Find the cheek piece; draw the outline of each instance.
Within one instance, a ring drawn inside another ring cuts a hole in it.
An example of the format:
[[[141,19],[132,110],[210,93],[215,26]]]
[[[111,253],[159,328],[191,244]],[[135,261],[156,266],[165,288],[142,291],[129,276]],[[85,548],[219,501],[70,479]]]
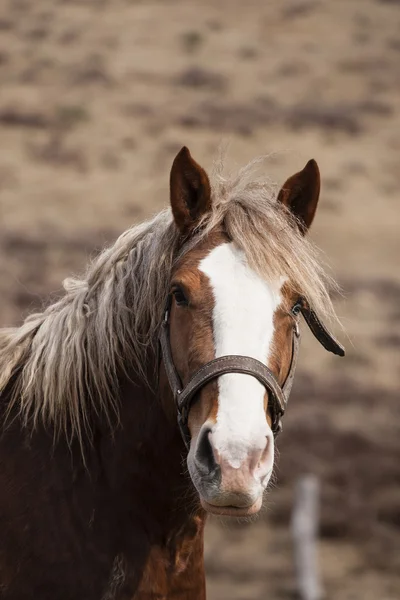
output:
[[[282,418],[285,412],[292,387],[299,350],[300,342],[299,315],[302,314],[311,331],[315,337],[325,349],[339,356],[345,356],[344,347],[336,340],[319,319],[303,297],[299,297],[290,312],[293,318],[292,349],[290,366],[282,387],[273,372],[261,362],[249,356],[233,355],[228,355],[217,358],[208,362],[198,369],[190,378],[188,382],[184,385],[174,365],[170,341],[170,311],[173,297],[169,294],[159,335],[161,355],[171,390],[176,404],[178,425],[186,448],[189,449],[191,437],[188,425],[188,417],[190,409],[195,401],[197,392],[210,381],[228,373],[241,373],[253,376],[266,388],[269,398],[268,407],[272,420],[271,428],[275,438],[282,429]]]

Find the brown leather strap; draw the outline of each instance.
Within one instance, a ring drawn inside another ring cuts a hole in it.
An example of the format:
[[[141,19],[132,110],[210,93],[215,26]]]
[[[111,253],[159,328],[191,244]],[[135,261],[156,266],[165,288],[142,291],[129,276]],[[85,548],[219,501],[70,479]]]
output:
[[[301,310],[301,312],[309,327],[313,334],[316,338],[326,350],[342,357],[345,355],[345,349],[334,337],[327,329],[319,319],[314,311],[309,307],[307,303],[303,303]]]
[[[166,310],[166,315],[162,323],[159,338],[164,366],[171,390],[176,401],[182,390],[182,383],[177,373],[173,360],[170,342],[169,329],[169,323]]]
[[[294,328],[292,342],[292,352],[291,363],[284,383],[283,384],[282,389],[287,405],[293,384],[297,363],[300,347],[300,332],[298,324],[296,320]]]
[[[299,299],[292,311],[295,320],[292,341],[292,357],[288,373],[282,388],[272,371],[265,365],[252,357],[236,355],[230,355],[217,358],[205,364],[192,376],[187,385],[183,386],[173,361],[169,332],[169,317],[171,300],[169,296],[159,336],[163,361],[169,383],[177,405],[179,426],[186,445],[190,445],[190,434],[187,422],[189,412],[195,394],[210,381],[224,374],[231,373],[241,373],[251,375],[260,381],[270,394],[270,406],[272,421],[272,431],[276,436],[282,428],[281,419],[285,411],[293,383],[299,350],[300,336],[297,318],[298,313],[301,312],[315,337],[322,344],[324,348],[340,356],[344,356],[344,349],[328,331],[318,318],[316,314],[308,305],[303,298]]]
[[[172,354],[169,332],[169,312],[167,308],[161,328],[159,337],[164,365],[168,380],[176,402],[178,411],[178,420],[184,441],[187,445],[190,441],[190,436],[187,424],[188,415],[195,394],[210,381],[224,374],[233,373],[239,373],[251,375],[259,380],[270,394],[270,402],[269,406],[272,420],[272,429],[275,435],[282,429],[281,418],[284,413],[293,380],[297,357],[299,341],[299,333],[294,333],[292,359],[285,385],[281,388],[273,372],[265,365],[252,357],[236,355],[223,356],[212,360],[204,365],[192,376],[187,385],[183,386],[174,364]]]
[[[178,394],[177,401],[179,407],[184,416],[184,409],[190,405],[190,401],[198,390],[213,379],[222,375],[230,373],[238,373],[251,375],[260,381],[274,396],[274,400],[278,403],[280,415],[284,413],[286,401],[283,392],[271,370],[258,360],[247,356],[235,355],[227,355],[212,360],[199,369],[190,380],[181,393]]]

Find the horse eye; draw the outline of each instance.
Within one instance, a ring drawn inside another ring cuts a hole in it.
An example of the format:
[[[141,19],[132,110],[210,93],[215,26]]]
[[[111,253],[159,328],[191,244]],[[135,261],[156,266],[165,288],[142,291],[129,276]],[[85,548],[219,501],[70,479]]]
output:
[[[178,287],[177,287],[172,290],[172,293],[178,306],[186,306],[188,305],[188,301],[182,289]]]
[[[297,316],[300,312],[302,308],[302,304],[299,301],[292,307],[291,312],[294,316]]]

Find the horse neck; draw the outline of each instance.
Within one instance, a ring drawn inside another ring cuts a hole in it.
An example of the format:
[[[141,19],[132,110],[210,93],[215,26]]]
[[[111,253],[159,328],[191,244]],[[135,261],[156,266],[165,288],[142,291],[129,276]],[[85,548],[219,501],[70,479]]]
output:
[[[138,600],[151,596],[186,599],[183,590],[188,590],[188,600],[205,598],[203,551],[203,535],[206,515],[200,505],[192,483],[183,463],[186,452],[177,424],[172,394],[162,375],[159,392],[151,391],[143,381],[127,380],[121,384],[121,427],[114,440],[116,452],[108,452],[109,470],[115,476],[117,472],[120,478],[122,510],[134,516],[134,530],[144,531],[149,547],[140,582],[133,599]]]
[[[134,501],[137,514],[149,516],[149,529],[155,537],[159,536],[172,540],[175,535],[179,536],[186,526],[192,529],[193,518],[203,514],[196,492],[184,464],[187,452],[178,428],[173,398],[169,386],[165,384],[162,376],[159,391],[154,391],[137,376],[122,381],[120,391],[120,426],[113,437],[108,439],[108,444],[114,444],[114,451],[110,448],[106,458],[112,478],[117,477],[116,485],[130,488],[131,493],[124,492],[123,497],[130,503]]]

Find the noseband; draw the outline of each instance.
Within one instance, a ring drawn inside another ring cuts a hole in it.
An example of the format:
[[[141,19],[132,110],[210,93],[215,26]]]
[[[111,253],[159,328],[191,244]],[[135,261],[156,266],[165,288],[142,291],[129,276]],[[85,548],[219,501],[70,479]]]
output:
[[[174,364],[170,341],[170,312],[172,300],[171,294],[168,299],[159,337],[162,357],[168,380],[176,403],[178,415],[178,423],[185,445],[189,449],[191,438],[188,423],[188,417],[190,409],[194,402],[196,393],[209,382],[224,374],[233,373],[240,373],[253,376],[265,387],[269,395],[268,407],[270,410],[272,421],[271,429],[275,437],[282,429],[282,418],[285,412],[293,382],[300,344],[300,333],[298,319],[301,313],[313,334],[325,349],[339,356],[344,356],[345,352],[344,348],[330,333],[319,319],[316,314],[308,305],[304,298],[299,298],[291,310],[294,324],[292,338],[292,353],[290,366],[285,380],[282,387],[273,372],[261,362],[249,356],[227,355],[211,360],[200,368],[184,387]]]

